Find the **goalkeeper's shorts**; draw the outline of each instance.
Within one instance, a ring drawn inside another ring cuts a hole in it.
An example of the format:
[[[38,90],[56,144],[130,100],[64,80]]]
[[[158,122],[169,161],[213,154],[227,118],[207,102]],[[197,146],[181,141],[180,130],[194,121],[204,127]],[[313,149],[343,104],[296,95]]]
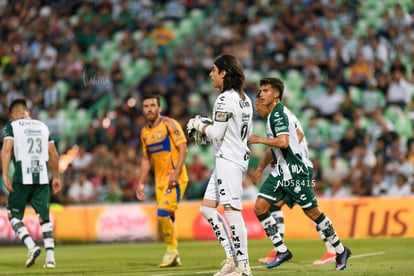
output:
[[[211,175],[205,192],[204,198],[218,202],[221,205],[229,205],[234,208],[238,210],[242,210],[242,198],[243,188],[242,186],[243,176],[246,170],[243,166],[228,160],[221,158],[216,158],[216,166]]]

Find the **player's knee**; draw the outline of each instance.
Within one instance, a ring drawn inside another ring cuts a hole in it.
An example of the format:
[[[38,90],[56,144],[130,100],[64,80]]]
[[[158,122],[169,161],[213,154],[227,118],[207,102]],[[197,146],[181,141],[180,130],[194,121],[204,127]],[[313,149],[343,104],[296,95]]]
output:
[[[254,212],[256,216],[258,216],[264,214],[266,211],[260,206],[255,206],[254,208]]]
[[[317,207],[307,210],[304,210],[305,214],[312,220],[315,221],[321,214],[321,212],[319,208]]]
[[[209,217],[215,209],[213,208],[202,205],[200,207],[200,213],[205,217]]]
[[[264,214],[264,213],[268,212],[269,208],[270,208],[270,204],[266,201],[262,199],[258,199],[255,204],[254,208],[254,212],[256,216],[258,216]]]

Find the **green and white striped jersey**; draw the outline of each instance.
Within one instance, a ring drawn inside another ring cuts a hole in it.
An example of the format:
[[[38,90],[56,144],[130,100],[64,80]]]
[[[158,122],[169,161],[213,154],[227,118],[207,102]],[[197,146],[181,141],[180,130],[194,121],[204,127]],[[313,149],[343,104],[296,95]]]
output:
[[[302,159],[304,163],[305,163],[307,167],[313,168],[313,164],[310,158],[309,150],[307,141],[306,136],[303,136],[302,140],[299,145],[300,145],[302,153]],[[304,131],[300,122],[296,116],[292,113],[290,109],[285,106],[284,107],[284,111],[288,116],[288,118],[292,118],[293,124],[296,130],[298,130],[303,133],[304,133]]]
[[[274,169],[270,173],[276,177],[282,175],[285,181],[292,179],[292,174],[308,174],[308,169],[302,158],[302,150],[297,137],[296,128],[291,112],[286,110],[286,107],[279,102],[268,116],[267,121],[267,137],[270,138],[277,137],[278,135],[285,134],[289,135],[289,146],[286,148],[278,148],[272,147],[271,149],[275,165]]]
[[[54,143],[51,139],[48,127],[41,121],[28,118],[23,118],[7,123],[3,130],[3,140],[12,139],[14,143],[13,150],[13,159],[15,170],[12,182],[26,185],[39,184],[49,184],[48,167],[48,161],[49,157],[48,150],[49,143]]]

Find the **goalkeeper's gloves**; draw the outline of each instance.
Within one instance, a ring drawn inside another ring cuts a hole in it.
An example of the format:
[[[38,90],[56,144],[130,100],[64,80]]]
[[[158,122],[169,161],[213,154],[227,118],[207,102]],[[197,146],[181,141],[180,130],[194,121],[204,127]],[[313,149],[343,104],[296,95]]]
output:
[[[190,133],[194,130],[196,130],[202,133],[202,131],[203,127],[208,125],[211,120],[208,118],[203,118],[199,115],[196,115],[194,118],[190,119],[188,123],[187,124],[187,132],[190,136]]]
[[[197,130],[194,127],[194,118],[191,118],[187,124],[186,127],[188,136],[193,136],[193,133]]]
[[[203,119],[200,115],[196,115],[194,118],[193,125],[196,130],[202,133],[203,127],[209,125],[201,120]]]
[[[188,136],[194,138],[194,141],[199,145],[205,145],[209,143],[210,141],[207,137],[202,131],[202,130],[206,125],[210,125],[213,123],[211,119],[207,117],[202,117],[198,115],[193,118],[189,120],[186,127]]]
[[[206,145],[210,143],[210,139],[208,139],[206,135],[201,132],[197,131],[198,130],[193,129],[191,136],[194,140],[197,145]]]

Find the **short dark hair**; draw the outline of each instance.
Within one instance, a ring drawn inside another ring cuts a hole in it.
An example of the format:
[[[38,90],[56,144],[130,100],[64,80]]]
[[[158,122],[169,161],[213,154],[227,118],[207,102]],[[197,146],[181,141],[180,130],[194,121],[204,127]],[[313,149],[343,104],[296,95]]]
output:
[[[284,91],[284,84],[282,80],[278,78],[274,77],[268,77],[260,80],[260,86],[269,84],[274,89],[279,91],[279,100],[282,100]]]
[[[13,100],[10,105],[9,108],[9,114],[11,113],[14,108],[20,106],[24,108],[24,109],[28,109],[27,108],[26,100],[22,98],[18,98],[14,100]]]
[[[161,96],[157,94],[147,94],[143,96],[141,102],[142,103],[145,101],[143,100],[152,99],[156,99],[158,105],[161,106]]]
[[[214,64],[218,67],[219,72],[226,71],[226,75],[223,80],[223,91],[225,91],[233,89],[242,94],[245,83],[245,77],[242,65],[238,59],[235,56],[227,54],[223,54],[215,60]]]

